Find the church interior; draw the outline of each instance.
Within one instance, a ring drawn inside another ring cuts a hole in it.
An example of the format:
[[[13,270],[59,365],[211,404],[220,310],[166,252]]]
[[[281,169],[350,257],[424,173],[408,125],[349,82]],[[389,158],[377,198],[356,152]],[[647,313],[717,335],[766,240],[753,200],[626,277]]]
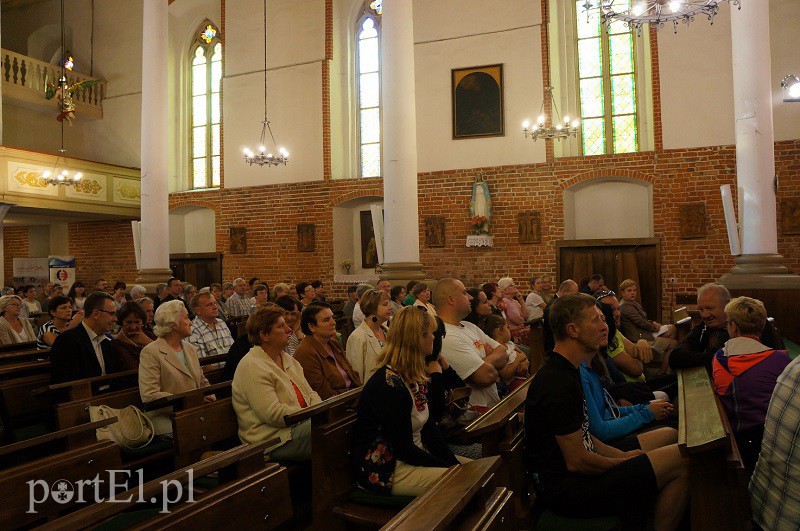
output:
[[[800,1],[779,0],[2,0],[0,15],[0,249],[4,276],[0,310],[0,495],[3,528],[151,528],[226,525],[288,529],[357,527],[395,529],[797,529],[800,525],[800,462],[781,448],[783,423],[800,422],[800,399],[785,399],[790,415],[772,417],[785,390],[800,383],[800,275]],[[614,419],[637,411],[654,431],[630,430],[636,447],[614,445],[593,431],[590,383],[578,386],[588,427],[554,428],[544,383],[573,373],[555,363],[586,347],[587,324],[573,337],[563,316],[586,300],[605,328],[602,343],[568,368],[599,372],[597,390],[619,369],[618,395],[606,388]],[[396,384],[413,413],[407,449],[370,458],[397,467],[367,476],[373,490],[363,488],[354,454],[377,451],[360,440],[385,416]],[[595,474],[592,490],[649,491],[632,478],[648,454],[654,494],[641,514],[571,510],[562,499],[580,491],[577,476]],[[730,395],[757,384],[730,366],[744,337],[763,348],[744,353],[787,357],[761,394],[759,425],[745,429]],[[114,492],[108,470],[126,470],[133,502],[77,501],[80,482],[101,475],[96,492]],[[401,370],[404,327],[432,335],[440,360]],[[564,439],[577,429],[579,450],[606,462],[627,459],[626,477],[569,461]],[[83,328],[91,366],[81,369],[63,333]],[[134,365],[112,363],[104,348],[121,339],[136,349]],[[475,328],[474,334],[478,370],[466,368],[455,343]],[[350,346],[361,329],[357,349],[377,345],[377,365],[355,367]],[[120,441],[123,423],[152,434],[145,446]],[[309,339],[307,358],[272,345],[285,326],[292,352]],[[247,397],[260,385],[259,371],[269,375],[270,401]],[[448,367],[460,382],[442,391],[442,421],[436,396]],[[561,476],[538,469],[555,448]],[[624,328],[639,317],[647,330],[633,338]],[[151,307],[132,309],[135,285]],[[748,330],[747,311],[762,316],[758,330]],[[783,485],[770,472],[782,463],[789,471]],[[700,362],[685,362],[691,348],[708,353]],[[502,323],[479,317],[483,303]],[[231,355],[241,340],[246,346],[233,365]],[[63,318],[53,302],[70,305]],[[385,388],[369,385],[380,372]]]

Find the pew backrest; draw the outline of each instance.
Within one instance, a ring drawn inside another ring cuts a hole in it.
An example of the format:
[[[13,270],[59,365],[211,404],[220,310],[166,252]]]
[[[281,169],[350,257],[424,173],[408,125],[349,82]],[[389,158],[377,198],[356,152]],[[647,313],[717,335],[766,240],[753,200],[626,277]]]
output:
[[[223,398],[210,403],[174,412],[172,416],[173,434],[176,454],[175,458],[176,466],[185,466],[198,460],[202,453],[209,450],[218,443],[227,441],[233,443],[238,442],[238,423],[236,414],[233,408],[231,398]]]

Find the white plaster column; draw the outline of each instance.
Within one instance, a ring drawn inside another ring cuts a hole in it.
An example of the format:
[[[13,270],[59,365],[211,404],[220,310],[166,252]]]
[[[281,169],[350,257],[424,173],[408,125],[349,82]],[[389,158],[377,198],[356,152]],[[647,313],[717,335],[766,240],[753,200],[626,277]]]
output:
[[[143,0],[142,80],[141,149],[141,268],[136,282],[150,284],[165,281],[171,274],[169,267],[168,179],[168,133],[169,129],[168,114],[168,0]]]
[[[800,277],[792,274],[784,265],[784,258],[778,254],[777,238],[773,113],[773,90],[778,90],[777,84],[773,85],[770,48],[769,0],[750,0],[740,10],[731,5],[731,38],[735,123],[739,227],[743,254],[734,259],[736,265],[729,274],[722,277],[719,281],[730,288],[737,289],[800,287]]]
[[[414,41],[412,1],[408,0],[384,0],[381,21],[381,84],[383,135],[384,206],[385,214],[384,263],[384,278],[398,280],[403,279],[424,278],[419,260],[419,224],[417,170]]]

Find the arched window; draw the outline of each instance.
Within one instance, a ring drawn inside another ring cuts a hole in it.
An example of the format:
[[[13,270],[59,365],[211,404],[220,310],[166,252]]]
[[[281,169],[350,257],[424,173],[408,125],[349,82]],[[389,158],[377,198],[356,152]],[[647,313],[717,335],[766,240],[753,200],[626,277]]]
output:
[[[218,29],[207,20],[199,30],[191,48],[191,135],[190,140],[191,174],[191,189],[219,187],[221,180],[221,92],[222,70],[222,45]]]
[[[366,1],[362,16],[359,18],[356,30],[356,55],[358,118],[359,177],[380,177],[382,173],[381,141],[382,133],[381,123],[380,52],[380,19],[382,11],[381,0]]]
[[[583,12],[584,0],[576,0],[576,30],[578,57],[578,79],[580,112],[582,127],[582,149],[584,155],[593,155],[635,152],[639,150],[639,135],[637,101],[637,74],[635,66],[634,36],[631,28],[620,22],[614,22],[606,28],[601,23],[599,13],[596,9],[588,14]]]

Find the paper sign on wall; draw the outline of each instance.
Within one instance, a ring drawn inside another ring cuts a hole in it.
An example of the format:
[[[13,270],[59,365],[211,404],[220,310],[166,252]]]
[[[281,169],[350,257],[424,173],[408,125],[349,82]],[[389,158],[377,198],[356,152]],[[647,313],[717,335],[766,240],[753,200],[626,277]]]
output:
[[[57,283],[64,287],[64,292],[67,293],[75,281],[76,272],[75,265],[75,258],[71,256],[51,256],[48,258],[49,270],[49,280],[54,283]]]

